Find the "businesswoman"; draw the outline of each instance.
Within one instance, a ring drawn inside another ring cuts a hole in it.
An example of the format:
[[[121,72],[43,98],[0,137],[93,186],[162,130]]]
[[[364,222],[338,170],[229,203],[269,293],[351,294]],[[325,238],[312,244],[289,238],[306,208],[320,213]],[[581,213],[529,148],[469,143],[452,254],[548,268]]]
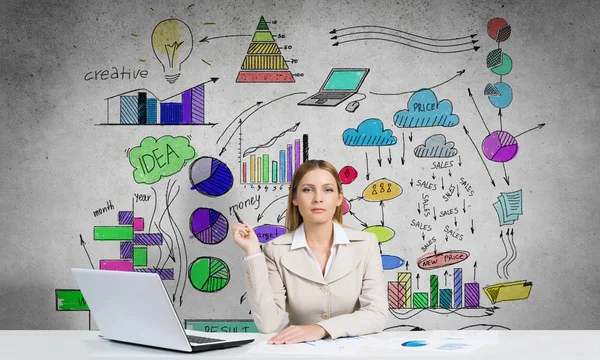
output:
[[[381,256],[375,235],[342,226],[342,207],[343,195],[341,182],[334,166],[323,160],[309,160],[298,167],[293,175],[288,200],[286,223],[289,232],[265,244],[262,252],[258,239],[251,226],[245,221],[232,226],[233,240],[246,254],[243,260],[249,301],[253,317],[259,330],[264,333],[274,332],[280,325],[286,310],[289,315],[289,325],[268,341],[272,344],[288,344],[315,340],[323,338],[368,334],[383,331],[387,317],[387,306]]]

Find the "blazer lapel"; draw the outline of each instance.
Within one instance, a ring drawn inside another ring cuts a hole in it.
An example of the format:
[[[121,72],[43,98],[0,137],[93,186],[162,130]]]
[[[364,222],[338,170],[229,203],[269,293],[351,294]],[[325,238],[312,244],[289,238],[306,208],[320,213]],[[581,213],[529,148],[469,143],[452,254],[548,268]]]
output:
[[[366,239],[365,235],[361,232],[356,230],[346,228],[345,231],[350,243],[338,245],[338,248],[336,257],[325,279],[327,283],[333,282],[343,277],[355,269],[359,264],[364,254],[357,253],[356,247],[352,245],[352,241],[361,241]]]
[[[287,269],[297,275],[311,281],[322,284],[326,284],[322,276],[318,271],[313,261],[309,256],[304,248],[299,248],[297,249],[285,252],[281,257],[281,264]]]

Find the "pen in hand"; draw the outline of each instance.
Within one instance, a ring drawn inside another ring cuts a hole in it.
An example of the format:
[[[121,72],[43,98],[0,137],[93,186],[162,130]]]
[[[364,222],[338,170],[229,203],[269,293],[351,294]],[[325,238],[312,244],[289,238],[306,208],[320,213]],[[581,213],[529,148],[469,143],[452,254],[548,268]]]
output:
[[[250,225],[244,222],[239,215],[235,209],[232,209],[235,216],[239,223],[234,225],[233,225],[232,229],[234,233],[234,242],[241,248],[245,251],[247,255],[251,255],[255,253],[260,252],[260,245],[257,237]]]
[[[232,209],[239,223],[243,224],[243,222],[238,214],[235,209]]]

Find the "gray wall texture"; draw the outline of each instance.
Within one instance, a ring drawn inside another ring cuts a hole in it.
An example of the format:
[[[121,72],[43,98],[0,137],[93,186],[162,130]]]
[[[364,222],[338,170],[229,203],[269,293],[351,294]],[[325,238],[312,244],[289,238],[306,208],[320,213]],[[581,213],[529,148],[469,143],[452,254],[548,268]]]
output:
[[[80,308],[76,287],[70,268],[120,268],[160,272],[181,320],[235,320],[250,319],[238,249],[227,231],[234,219],[232,208],[258,228],[265,241],[283,231],[288,185],[288,159],[325,158],[340,169],[350,210],[344,216],[344,224],[378,234],[390,289],[389,329],[600,329],[598,158],[598,112],[599,104],[598,7],[591,1],[186,1],[3,1],[0,6],[2,131],[0,143],[2,207],[0,219],[1,264],[0,329],[93,329],[88,311],[65,311]],[[336,106],[301,106],[297,103],[317,92],[332,68],[369,68],[358,93]],[[113,226],[123,226],[116,240],[101,240]],[[173,60],[177,69],[169,69],[167,51],[176,52]],[[361,105],[352,113],[345,108],[353,99]],[[205,124],[165,125],[188,119]],[[271,77],[294,82],[257,82]],[[249,83],[237,79],[247,71]]]

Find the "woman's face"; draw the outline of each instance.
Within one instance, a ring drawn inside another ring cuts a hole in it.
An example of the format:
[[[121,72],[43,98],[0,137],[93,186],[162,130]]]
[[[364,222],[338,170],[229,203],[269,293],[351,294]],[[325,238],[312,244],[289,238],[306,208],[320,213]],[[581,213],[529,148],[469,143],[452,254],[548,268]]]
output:
[[[338,191],[335,178],[328,171],[321,169],[314,169],[305,174],[299,183],[293,202],[298,208],[304,222],[317,223],[324,223],[332,220],[335,213],[336,207],[341,205],[343,200],[343,194]]]

